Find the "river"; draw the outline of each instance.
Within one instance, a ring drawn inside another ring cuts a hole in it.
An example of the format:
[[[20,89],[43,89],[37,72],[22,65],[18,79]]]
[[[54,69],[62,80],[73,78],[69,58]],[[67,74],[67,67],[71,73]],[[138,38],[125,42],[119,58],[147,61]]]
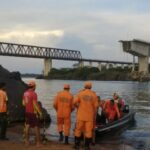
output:
[[[136,120],[135,125],[124,131],[118,138],[123,140],[122,141],[131,145],[136,149],[139,150],[150,149],[150,95],[150,82],[143,82],[111,81],[92,81],[93,85],[93,89],[102,99],[111,98],[113,93],[116,92],[124,99],[126,103],[130,105],[130,108],[134,109],[136,111],[135,120]],[[36,80],[37,85],[37,89],[36,89],[39,99],[47,110],[51,116],[52,120],[52,124],[51,125],[46,131],[47,134],[54,135],[59,135],[56,131],[56,114],[54,109],[53,108],[53,99],[57,92],[61,90],[62,90],[64,84],[66,83],[70,84],[71,88],[71,92],[72,92],[74,96],[79,90],[83,88],[84,81],[64,80]],[[72,127],[71,134],[73,137],[73,132],[75,113],[73,113],[72,116]],[[24,79],[24,81],[30,80],[28,79]]]

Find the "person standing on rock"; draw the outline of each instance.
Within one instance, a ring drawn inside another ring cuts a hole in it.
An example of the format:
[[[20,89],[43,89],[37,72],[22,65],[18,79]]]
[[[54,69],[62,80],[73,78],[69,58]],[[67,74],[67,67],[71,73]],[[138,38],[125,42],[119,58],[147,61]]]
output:
[[[77,108],[76,122],[75,133],[75,147],[73,147],[77,150],[79,150],[81,137],[81,134],[84,133],[85,141],[85,143],[84,150],[90,150],[90,146],[89,148],[92,139],[94,126],[96,114],[98,106],[98,101],[97,96],[95,92],[91,90],[92,86],[92,83],[90,82],[85,82],[84,87],[85,89],[81,91],[75,96],[74,101],[74,106],[78,107]]]
[[[37,147],[41,145],[40,134],[40,120],[42,117],[42,113],[40,109],[38,104],[37,95],[35,91],[36,87],[36,85],[35,81],[30,81],[28,84],[28,88],[26,92],[24,93],[23,100],[23,104],[25,107],[25,144],[28,145],[29,145],[29,129],[34,127],[36,136],[36,140],[37,144],[36,142]]]
[[[5,84],[4,82],[0,82],[0,140],[8,140],[8,138],[6,138],[7,123],[7,104],[8,100],[7,95],[5,91]]]
[[[53,105],[57,113],[57,123],[58,131],[60,135],[59,140],[60,142],[63,141],[63,132],[64,130],[65,140],[65,144],[69,144],[68,140],[69,134],[70,136],[71,120],[71,113],[73,109],[73,95],[69,92],[70,88],[70,85],[66,84],[64,86],[64,90],[58,93],[55,98],[54,100],[54,104]],[[64,124],[64,128],[63,130],[63,126]]]

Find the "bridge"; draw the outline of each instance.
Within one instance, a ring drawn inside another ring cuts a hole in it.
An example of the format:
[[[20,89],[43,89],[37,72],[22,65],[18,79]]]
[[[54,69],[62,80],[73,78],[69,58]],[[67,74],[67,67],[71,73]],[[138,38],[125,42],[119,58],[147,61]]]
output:
[[[91,59],[85,59],[83,58],[80,52],[81,51],[56,48],[43,47],[30,45],[25,45],[13,43],[0,42],[0,55],[7,56],[24,57],[35,58],[39,58],[44,59],[44,76],[48,76],[48,74],[50,71],[52,67],[52,59],[62,60],[71,61],[76,61],[80,62],[78,64],[79,67],[83,67],[84,63],[83,65],[84,62],[89,62],[91,67],[92,65],[93,61],[94,62],[98,63],[98,67],[101,71],[102,67],[102,63],[105,63],[108,69],[110,64],[119,64],[123,66],[124,65],[132,65],[134,64],[132,62],[114,61],[103,60]],[[133,67],[135,66],[131,66]]]
[[[124,51],[133,55],[133,56],[137,56],[138,58],[138,73],[145,75],[149,73],[149,65],[150,49],[150,44],[149,42],[137,39],[134,39],[130,41],[120,41],[122,44],[123,51]]]

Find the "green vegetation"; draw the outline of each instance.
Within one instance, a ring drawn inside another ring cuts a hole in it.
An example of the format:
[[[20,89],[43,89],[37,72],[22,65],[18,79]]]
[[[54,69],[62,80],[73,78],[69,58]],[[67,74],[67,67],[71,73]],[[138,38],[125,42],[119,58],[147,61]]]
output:
[[[108,69],[104,68],[103,68],[100,72],[98,68],[94,67],[84,67],[82,68],[67,68],[57,69],[53,68],[49,74],[48,79],[56,79],[73,80],[131,80],[129,73],[132,71],[127,68],[122,69],[121,67]]]

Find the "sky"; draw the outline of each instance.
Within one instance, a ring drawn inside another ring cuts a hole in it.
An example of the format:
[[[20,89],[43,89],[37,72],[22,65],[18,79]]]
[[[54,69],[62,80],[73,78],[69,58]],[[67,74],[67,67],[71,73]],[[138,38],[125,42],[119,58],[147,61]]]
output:
[[[150,41],[150,1],[146,0],[0,0],[0,41],[5,42],[17,43],[24,44],[50,47],[63,48],[82,51],[81,52],[83,58],[100,59],[122,61],[132,61],[132,55],[123,52],[121,45],[118,41],[123,40],[141,39],[146,41]],[[19,71],[22,73],[41,73],[43,69],[43,59],[23,58],[0,56],[0,64],[11,71]],[[53,63],[53,67],[57,68],[70,67],[77,62],[55,61]]]

